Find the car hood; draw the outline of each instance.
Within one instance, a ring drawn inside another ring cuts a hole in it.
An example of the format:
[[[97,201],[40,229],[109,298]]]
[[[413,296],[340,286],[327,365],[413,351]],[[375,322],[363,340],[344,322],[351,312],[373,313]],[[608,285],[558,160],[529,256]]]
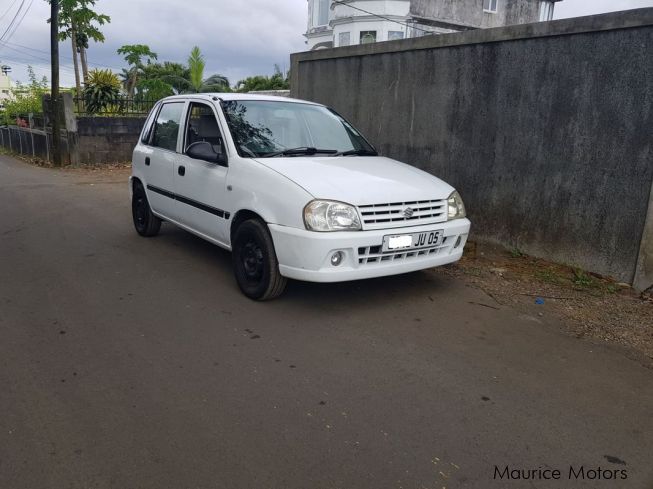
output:
[[[430,174],[409,165],[384,157],[354,156],[332,157],[303,156],[297,157],[259,158],[258,162],[285,176],[306,190],[315,198],[335,200],[357,205],[446,199],[454,189],[449,185]]]

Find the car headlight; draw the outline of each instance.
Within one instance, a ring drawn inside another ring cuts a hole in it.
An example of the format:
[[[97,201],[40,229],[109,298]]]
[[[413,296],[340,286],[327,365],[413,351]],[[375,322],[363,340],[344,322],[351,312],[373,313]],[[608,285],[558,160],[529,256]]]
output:
[[[448,197],[448,220],[452,220],[466,217],[466,212],[464,204],[460,195],[456,190]]]
[[[333,231],[355,231],[361,229],[360,219],[357,210],[352,206],[342,202],[319,200],[315,200],[308,203],[304,209],[304,220],[307,230],[324,232]]]

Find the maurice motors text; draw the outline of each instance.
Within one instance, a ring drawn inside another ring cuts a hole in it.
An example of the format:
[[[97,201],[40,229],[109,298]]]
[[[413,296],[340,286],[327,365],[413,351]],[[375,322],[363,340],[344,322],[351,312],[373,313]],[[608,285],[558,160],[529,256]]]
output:
[[[494,479],[505,480],[559,480],[565,478],[569,480],[624,480],[628,478],[627,469],[611,469],[603,468],[599,466],[590,468],[583,466],[570,466],[566,469],[543,468],[541,467],[534,469],[517,468],[507,465],[502,468],[494,465]]]

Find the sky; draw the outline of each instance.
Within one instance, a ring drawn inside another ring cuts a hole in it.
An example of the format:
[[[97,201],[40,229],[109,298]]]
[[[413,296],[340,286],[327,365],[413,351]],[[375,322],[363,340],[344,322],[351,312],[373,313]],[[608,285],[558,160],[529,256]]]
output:
[[[233,84],[248,76],[259,74],[271,74],[276,63],[284,70],[289,68],[289,54],[307,49],[304,37],[307,21],[307,0],[188,0],[182,3],[177,0],[97,0],[96,10],[111,17],[111,22],[102,28],[106,39],[105,43],[91,44],[88,54],[91,67],[109,68],[117,72],[127,65],[115,51],[124,44],[146,44],[159,55],[159,60],[184,62],[193,46],[198,45],[206,56],[206,76],[215,73],[226,75]],[[0,36],[6,30],[22,1],[31,6],[16,31],[0,42],[0,63],[11,66],[13,80],[26,81],[27,64],[32,65],[38,76],[49,75],[49,25],[45,22],[49,17],[49,6],[45,0],[0,0]],[[555,18],[564,18],[644,7],[653,7],[653,0],[564,0],[556,5]],[[74,82],[70,42],[60,44],[61,62],[61,81],[64,86],[72,86]]]

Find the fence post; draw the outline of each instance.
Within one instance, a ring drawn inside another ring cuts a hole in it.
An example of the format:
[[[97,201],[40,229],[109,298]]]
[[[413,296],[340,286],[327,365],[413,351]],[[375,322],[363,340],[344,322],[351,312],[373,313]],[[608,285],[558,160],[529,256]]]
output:
[[[32,153],[34,158],[36,157],[35,153],[34,140],[33,128],[34,124],[33,119],[33,113],[29,113],[28,116],[30,132],[31,139]]]
[[[18,128],[19,144],[19,152],[22,156],[23,153],[22,142],[22,132],[20,128]]]
[[[11,140],[11,129],[12,128],[8,127],[8,135],[9,145],[10,151],[13,151]]]

